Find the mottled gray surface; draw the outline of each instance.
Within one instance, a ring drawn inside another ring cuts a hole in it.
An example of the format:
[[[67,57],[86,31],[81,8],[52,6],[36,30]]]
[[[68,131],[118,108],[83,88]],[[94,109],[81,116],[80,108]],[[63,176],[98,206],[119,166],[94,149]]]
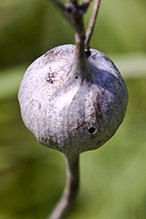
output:
[[[18,97],[20,104],[22,118],[27,128],[34,134],[41,144],[58,150],[65,153],[80,153],[84,151],[96,149],[106,142],[110,138],[111,138],[123,120],[126,110],[128,99],[127,89],[123,79],[119,72],[111,60],[104,54],[91,48],[91,54],[87,62],[87,73],[86,71],[87,78],[82,77],[82,72],[73,72],[73,61],[75,46],[73,45],[63,45],[55,48],[49,51],[33,62],[26,71],[20,86]]]

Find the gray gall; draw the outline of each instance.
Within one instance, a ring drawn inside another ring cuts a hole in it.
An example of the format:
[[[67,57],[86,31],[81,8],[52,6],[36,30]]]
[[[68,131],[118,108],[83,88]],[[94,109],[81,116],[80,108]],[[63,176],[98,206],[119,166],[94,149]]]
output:
[[[22,118],[26,126],[35,136],[41,144],[60,151],[66,154],[78,154],[85,151],[97,149],[112,137],[124,119],[128,101],[128,92],[124,81],[120,73],[114,64],[105,54],[94,49],[90,49],[91,54],[88,57],[84,56],[83,60],[78,61],[75,54],[76,50],[74,45],[69,44],[67,45],[59,46],[52,49],[37,59],[30,65],[25,73],[20,86],[18,97],[20,105]]]

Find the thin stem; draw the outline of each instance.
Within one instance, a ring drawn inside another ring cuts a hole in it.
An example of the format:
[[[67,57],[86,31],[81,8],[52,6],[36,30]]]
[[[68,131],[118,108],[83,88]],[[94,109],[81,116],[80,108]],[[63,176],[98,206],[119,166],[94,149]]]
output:
[[[92,14],[88,28],[86,33],[85,46],[85,52],[88,52],[90,48],[89,45],[90,41],[94,28],[98,12],[100,3],[101,0],[95,0],[93,8]]]
[[[56,206],[54,210],[51,215],[46,219],[65,219],[66,217],[70,212],[74,204],[75,203],[79,188],[79,155],[65,155],[66,169],[66,185],[64,191],[60,200]]]

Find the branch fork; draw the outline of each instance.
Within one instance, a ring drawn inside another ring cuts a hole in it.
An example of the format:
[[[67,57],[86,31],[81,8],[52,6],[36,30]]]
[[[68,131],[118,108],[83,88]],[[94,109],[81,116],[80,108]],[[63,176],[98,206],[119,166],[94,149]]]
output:
[[[74,28],[76,33],[76,37],[75,42],[77,43],[78,39],[80,42],[84,41],[84,51],[88,54],[90,54],[90,47],[89,45],[90,41],[94,28],[97,16],[100,3],[101,0],[95,0],[93,7],[93,10],[91,18],[87,29],[86,34],[85,33],[84,27],[83,16],[87,11],[88,8],[92,0],[84,0],[82,4],[80,5],[79,5],[77,0],[70,0],[70,4],[66,3],[65,4],[57,0],[49,0],[51,1],[60,9],[67,18]]]

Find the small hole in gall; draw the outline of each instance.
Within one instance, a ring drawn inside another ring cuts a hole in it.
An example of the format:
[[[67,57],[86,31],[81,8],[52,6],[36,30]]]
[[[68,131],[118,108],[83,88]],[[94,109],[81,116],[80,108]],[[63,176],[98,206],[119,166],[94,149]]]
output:
[[[90,127],[88,130],[90,134],[94,134],[96,131],[96,129],[94,127]]]

